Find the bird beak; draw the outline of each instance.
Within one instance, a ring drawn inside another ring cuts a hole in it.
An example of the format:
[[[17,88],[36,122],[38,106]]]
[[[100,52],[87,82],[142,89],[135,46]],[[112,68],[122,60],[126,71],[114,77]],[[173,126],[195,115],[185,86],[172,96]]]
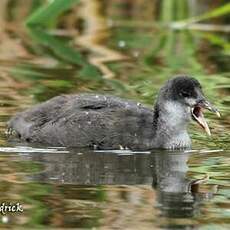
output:
[[[204,129],[209,136],[211,136],[211,133],[208,125],[206,121],[202,111],[203,109],[207,109],[212,112],[216,114],[219,118],[220,117],[220,113],[219,112],[215,107],[211,105],[211,103],[204,99],[201,99],[191,110],[192,118]]]

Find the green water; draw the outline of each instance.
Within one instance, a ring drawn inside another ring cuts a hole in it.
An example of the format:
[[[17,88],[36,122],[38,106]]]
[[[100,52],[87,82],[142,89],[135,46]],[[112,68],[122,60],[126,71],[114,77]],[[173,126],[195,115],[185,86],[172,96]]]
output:
[[[41,1],[28,1],[28,6],[22,5],[17,1],[3,1],[1,7],[6,14],[0,20],[2,24],[0,51],[0,202],[20,203],[23,207],[23,213],[8,213],[4,216],[0,214],[0,227],[45,228],[67,228],[144,229],[230,229],[229,181],[230,177],[229,138],[230,125],[229,114],[230,95],[229,54],[229,33],[191,30],[174,31],[155,23],[155,16],[159,10],[149,1],[140,1],[132,5],[129,1],[112,1],[89,1],[69,12],[69,16],[63,15],[58,26],[59,30],[51,31],[62,41],[69,41],[76,49],[81,51],[86,59],[95,61],[95,56],[103,57],[109,63],[105,65],[108,69],[100,75],[88,66],[83,72],[81,65],[76,65],[65,60],[49,49],[32,40],[23,24],[28,14]],[[168,152],[164,151],[132,152],[127,150],[111,151],[93,151],[85,149],[47,148],[41,146],[28,146],[18,143],[8,143],[5,133],[6,122],[15,113],[37,103],[63,93],[100,92],[134,99],[151,106],[159,88],[170,76],[181,73],[191,74],[200,81],[209,100],[218,107],[222,115],[220,119],[208,112],[204,113],[212,133],[212,137],[207,137],[203,131],[193,123],[190,127],[190,132],[193,142],[193,152]],[[52,21],[50,28],[56,23]]]

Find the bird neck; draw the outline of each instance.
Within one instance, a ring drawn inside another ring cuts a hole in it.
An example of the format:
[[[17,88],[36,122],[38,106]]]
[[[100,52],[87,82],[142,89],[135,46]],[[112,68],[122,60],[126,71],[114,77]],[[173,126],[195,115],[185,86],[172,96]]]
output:
[[[157,103],[154,110],[154,127],[156,131],[155,136],[155,141],[160,148],[174,149],[177,148],[186,148],[190,147],[191,143],[190,139],[187,132],[187,127],[189,122],[191,118],[190,113],[186,107],[177,102],[173,101],[164,101],[166,102]]]

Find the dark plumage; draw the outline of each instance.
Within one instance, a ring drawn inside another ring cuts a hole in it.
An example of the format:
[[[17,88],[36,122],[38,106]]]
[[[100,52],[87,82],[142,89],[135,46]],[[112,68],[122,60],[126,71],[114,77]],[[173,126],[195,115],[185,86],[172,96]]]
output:
[[[41,104],[35,106],[23,112],[16,114],[9,122],[9,128],[15,130],[19,138],[26,141],[36,143],[40,143],[52,146],[83,147],[95,147],[103,149],[126,147],[133,149],[171,148],[185,148],[190,146],[190,140],[187,131],[187,125],[191,118],[191,108],[204,99],[199,82],[192,78],[181,76],[170,80],[162,87],[156,102],[154,111],[138,103],[112,96],[82,94],[78,95],[69,95],[59,96]]]

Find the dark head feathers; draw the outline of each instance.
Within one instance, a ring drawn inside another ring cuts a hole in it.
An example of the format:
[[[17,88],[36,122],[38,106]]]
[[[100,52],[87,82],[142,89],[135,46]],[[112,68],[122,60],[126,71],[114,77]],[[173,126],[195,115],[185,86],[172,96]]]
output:
[[[176,100],[180,98],[189,97],[197,98],[197,93],[196,89],[200,89],[201,91],[201,86],[199,82],[194,78],[186,76],[177,76],[169,80],[167,85],[168,91],[170,95],[171,99],[175,99]]]

